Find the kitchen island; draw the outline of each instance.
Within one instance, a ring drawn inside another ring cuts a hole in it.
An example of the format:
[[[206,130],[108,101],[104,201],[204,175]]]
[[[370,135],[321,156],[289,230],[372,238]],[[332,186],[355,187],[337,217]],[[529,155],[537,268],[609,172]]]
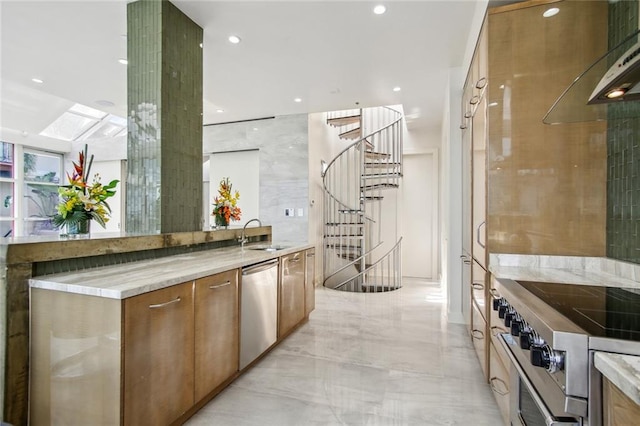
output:
[[[15,425],[28,425],[29,361],[29,279],[33,277],[146,260],[162,258],[168,256],[239,245],[237,241],[242,234],[242,228],[232,228],[225,230],[184,232],[149,235],[136,235],[121,233],[92,235],[87,239],[74,240],[62,238],[57,235],[32,237],[6,238],[0,239],[0,266],[4,272],[0,277],[0,401],[2,405],[2,420]],[[272,242],[271,226],[246,228],[246,236],[250,242]]]
[[[140,424],[144,422],[167,424],[184,421],[305,320],[313,308],[313,268],[307,270],[306,261],[313,262],[313,245],[305,244],[276,247],[258,243],[241,247],[235,246],[195,252],[149,260],[31,278],[31,328],[32,344],[30,418],[33,424]],[[250,294],[249,280],[245,274],[249,266],[269,264],[276,266],[269,282],[251,282],[259,289],[269,287],[274,300],[269,306],[272,323],[259,323],[251,330],[272,328],[273,338],[246,363],[239,363],[249,334],[241,324],[265,301],[252,300],[245,304],[245,294]]]

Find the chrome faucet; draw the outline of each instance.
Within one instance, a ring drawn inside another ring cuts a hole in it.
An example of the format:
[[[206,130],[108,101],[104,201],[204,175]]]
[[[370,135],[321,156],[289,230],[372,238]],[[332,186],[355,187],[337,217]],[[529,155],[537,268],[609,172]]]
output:
[[[246,222],[243,228],[241,236],[239,240],[241,244],[241,247],[244,248],[244,244],[248,241],[248,239],[245,235],[245,231],[248,224],[254,221],[257,221],[260,227],[262,225],[261,221],[257,218],[253,218],[255,219],[250,219],[250,220]]]

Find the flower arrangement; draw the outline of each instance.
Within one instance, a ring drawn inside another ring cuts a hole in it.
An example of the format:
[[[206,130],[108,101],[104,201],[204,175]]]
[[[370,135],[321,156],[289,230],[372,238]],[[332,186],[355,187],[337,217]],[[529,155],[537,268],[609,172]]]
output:
[[[72,174],[67,173],[69,184],[58,188],[60,202],[57,207],[57,212],[52,219],[54,225],[59,228],[65,225],[69,227],[80,227],[92,220],[96,220],[103,228],[108,221],[111,209],[106,200],[116,194],[115,188],[120,180],[113,180],[106,185],[101,184],[99,174],[95,174],[91,183],[87,183],[93,159],[92,154],[87,165],[87,145],[85,145],[84,151],[80,152],[78,162],[73,162],[74,169]]]
[[[237,221],[241,219],[241,210],[237,205],[240,195],[239,191],[232,192],[232,184],[227,176],[220,181],[220,185],[218,191],[219,195],[214,198],[214,207],[212,214],[215,218],[216,225],[221,226],[228,226],[231,220]]]

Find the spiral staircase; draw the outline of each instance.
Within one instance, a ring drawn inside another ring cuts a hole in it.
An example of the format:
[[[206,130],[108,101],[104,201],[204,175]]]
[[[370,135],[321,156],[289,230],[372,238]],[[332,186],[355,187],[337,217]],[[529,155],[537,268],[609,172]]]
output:
[[[394,290],[401,287],[401,240],[398,236],[397,218],[388,213],[396,207],[385,206],[385,195],[399,187],[402,171],[402,113],[388,107],[378,107],[327,113],[327,124],[339,129],[339,138],[353,142],[344,149],[329,163],[323,165],[324,201],[324,286],[332,289],[354,292],[378,292]]]

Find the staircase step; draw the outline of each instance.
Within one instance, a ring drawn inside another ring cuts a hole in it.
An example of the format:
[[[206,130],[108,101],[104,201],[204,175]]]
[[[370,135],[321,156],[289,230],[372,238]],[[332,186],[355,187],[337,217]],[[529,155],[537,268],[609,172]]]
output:
[[[359,115],[350,115],[352,116],[339,117],[331,118],[327,119],[327,124],[332,125],[330,126],[338,127],[351,124],[360,123],[361,121],[361,116]]]
[[[402,176],[398,173],[364,173],[366,174],[362,174],[362,178],[367,179],[395,179],[400,177]]]
[[[362,189],[367,190],[381,189],[398,188],[399,186],[398,184],[386,183],[378,183],[376,184],[366,185],[362,187]]]
[[[342,209],[337,211],[340,213],[345,214],[360,214],[360,215],[364,214],[364,211],[359,209]]]
[[[393,163],[387,162],[365,162],[365,167],[368,168],[374,169],[375,168],[393,168],[400,167],[401,164],[397,162]]]
[[[331,248],[345,250],[358,251],[362,250],[362,247],[354,245],[344,244],[330,244],[326,244],[326,248]]]
[[[369,151],[373,151],[374,147],[373,142],[372,144],[369,140],[365,139],[364,141],[366,146],[366,149]]]
[[[339,253],[338,256],[344,259],[353,261],[357,259],[361,256],[360,255],[356,253]],[[354,264],[358,270],[358,272],[362,272],[360,270],[359,262],[358,264]],[[365,265],[365,268],[371,266],[371,265],[366,264],[368,265]]]
[[[328,234],[324,235],[324,238],[352,238],[363,239],[365,235],[349,233],[351,234]]]
[[[356,263],[358,264],[354,264],[358,272],[362,272],[363,270],[360,263]],[[372,264],[365,264],[364,270],[372,266]],[[356,259],[351,259],[354,260]]]
[[[373,201],[379,201],[384,199],[384,197],[382,196],[368,196],[364,197],[364,200]]]
[[[391,154],[372,151],[366,151],[365,154],[366,157],[372,159],[386,159],[391,157]]]
[[[364,223],[352,222],[329,222],[324,225],[328,226],[364,226]]]
[[[362,292],[384,292],[391,291],[395,290],[401,287],[394,287],[389,285],[367,284],[362,284],[361,287]]]
[[[358,127],[351,130],[342,133],[338,136],[342,139],[356,139],[360,138],[361,134],[361,129],[362,128]]]

